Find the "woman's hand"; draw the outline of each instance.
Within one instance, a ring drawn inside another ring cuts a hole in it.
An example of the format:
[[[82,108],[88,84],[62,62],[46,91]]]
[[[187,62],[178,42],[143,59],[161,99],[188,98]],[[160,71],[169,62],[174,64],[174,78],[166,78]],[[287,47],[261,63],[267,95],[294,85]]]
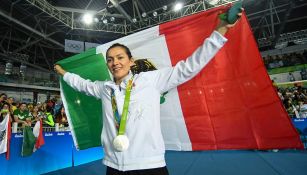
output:
[[[54,64],[54,69],[56,73],[62,76],[64,76],[64,75],[66,72],[61,66],[56,64],[55,66]]]
[[[225,35],[229,28],[230,28],[234,27],[237,23],[239,19],[233,24],[229,24],[225,21],[224,20],[220,20],[220,22],[218,26],[217,26],[215,30],[221,34],[221,35]],[[240,18],[242,15],[243,10],[244,12],[244,8],[241,8],[241,12],[237,14]]]

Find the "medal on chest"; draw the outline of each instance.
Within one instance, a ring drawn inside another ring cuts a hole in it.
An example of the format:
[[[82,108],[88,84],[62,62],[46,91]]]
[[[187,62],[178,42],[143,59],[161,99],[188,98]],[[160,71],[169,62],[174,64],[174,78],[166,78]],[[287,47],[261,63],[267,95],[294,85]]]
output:
[[[123,107],[123,111],[121,117],[120,116],[117,107],[117,105],[115,97],[114,91],[112,88],[111,95],[111,100],[113,113],[115,121],[116,128],[118,129],[118,133],[116,137],[115,137],[113,141],[113,145],[114,149],[120,152],[127,150],[129,147],[129,138],[125,135],[126,123],[127,119],[128,111],[129,104],[131,91],[132,88],[133,76],[129,81],[127,85],[125,96],[124,104]]]

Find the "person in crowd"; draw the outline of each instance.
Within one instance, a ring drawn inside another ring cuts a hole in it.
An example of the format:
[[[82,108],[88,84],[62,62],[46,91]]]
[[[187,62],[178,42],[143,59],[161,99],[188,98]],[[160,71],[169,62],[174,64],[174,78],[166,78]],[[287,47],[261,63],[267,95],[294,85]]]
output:
[[[40,107],[36,105],[34,106],[33,106],[32,110],[29,110],[32,116],[32,123],[35,124],[34,122],[39,121],[39,120],[41,116],[41,112],[39,108]]]
[[[32,111],[33,111],[34,106],[32,105],[34,104],[30,103],[28,105],[27,103],[27,108],[29,112]]]
[[[4,101],[0,107],[0,123],[6,118],[4,117],[9,117],[9,120],[12,121],[12,119],[10,109],[10,105],[7,103],[5,102]]]
[[[55,126],[53,112],[53,108],[51,106],[47,105],[46,108],[46,112],[44,117],[43,124],[50,127],[54,127]]]
[[[307,72],[305,68],[301,69],[300,73],[302,81],[303,80],[307,80]]]
[[[6,103],[7,97],[7,95],[5,93],[1,93],[0,96],[0,106],[2,106],[5,101]]]
[[[59,123],[59,126],[62,127],[66,127],[68,126],[68,122],[64,107],[63,105],[62,105],[59,112],[56,114],[56,123]]]
[[[54,110],[54,114],[58,114],[61,110],[61,109],[63,106],[62,102],[57,98],[55,98],[54,102],[55,100],[55,103],[53,108]]]
[[[295,78],[292,72],[289,72],[288,75],[288,80],[292,82],[296,81],[295,80]]]
[[[11,114],[13,117],[13,113],[17,108],[15,101],[14,103],[14,98],[13,97],[9,97],[7,100],[7,102],[10,106]]]
[[[17,122],[17,123],[22,125],[23,127],[26,126],[31,126],[32,117],[31,113],[27,110],[27,106],[26,103],[20,103],[20,104],[19,108],[14,111],[13,113],[15,122]]]
[[[144,72],[134,75],[131,72],[131,68],[134,64],[134,60],[128,47],[118,43],[111,46],[106,53],[106,61],[109,69],[113,76],[114,81],[100,82],[93,82],[86,80],[75,74],[67,72],[59,65],[55,65],[54,69],[58,74],[62,75],[65,82],[76,90],[96,97],[102,100],[104,111],[103,118],[102,142],[105,149],[105,157],[103,161],[107,168],[107,175],[114,174],[157,174],[164,175],[168,174],[165,162],[164,155],[165,151],[163,139],[160,127],[160,95],[169,90],[189,80],[199,73],[202,69],[213,57],[225,43],[227,40],[224,36],[228,29],[235,25],[230,25],[222,21],[209,38],[205,40],[203,45],[198,48],[186,61],[179,62],[176,66],[153,71]],[[130,120],[127,120],[126,131],[122,134],[117,134],[123,131],[117,128],[121,128],[119,118],[127,118],[128,113],[122,111],[128,111],[128,107],[123,108],[123,104],[125,100],[126,92],[131,92],[131,99],[134,99],[134,104],[149,106],[141,112],[143,113],[137,115],[133,111],[129,111],[129,116]],[[131,146],[127,146],[131,138]],[[140,120],[131,119],[136,117]],[[127,115],[119,116],[126,113]]]
[[[41,111],[44,113],[46,113],[47,105],[48,107],[47,103],[42,103],[41,106]]]

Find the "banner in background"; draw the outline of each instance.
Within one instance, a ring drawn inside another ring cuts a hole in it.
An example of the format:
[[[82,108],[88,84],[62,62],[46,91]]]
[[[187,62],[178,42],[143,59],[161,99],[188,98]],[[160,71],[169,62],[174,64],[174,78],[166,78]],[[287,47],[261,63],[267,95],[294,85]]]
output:
[[[95,48],[100,45],[102,44],[93,43],[87,42],[85,42],[85,51],[91,49],[91,48]]]
[[[65,39],[65,52],[79,53],[84,52],[84,43],[83,41],[69,40]]]

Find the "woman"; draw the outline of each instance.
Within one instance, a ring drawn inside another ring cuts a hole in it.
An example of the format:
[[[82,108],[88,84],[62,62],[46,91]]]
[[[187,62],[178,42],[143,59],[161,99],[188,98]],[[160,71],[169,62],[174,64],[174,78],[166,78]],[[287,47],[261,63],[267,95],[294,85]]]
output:
[[[30,109],[30,112],[33,118],[32,119],[32,124],[35,125],[37,121],[39,121],[42,116],[42,111],[41,111],[39,106],[38,105],[34,105],[32,109],[31,111]]]
[[[60,128],[63,127],[67,127],[68,125],[67,117],[65,111],[64,106],[62,105],[59,112],[57,113],[55,117],[56,123],[59,123]]]
[[[233,26],[222,21],[212,34],[187,60],[178,62],[175,67],[165,68],[148,72],[144,72],[134,75],[131,72],[131,66],[135,65],[130,50],[125,46],[121,44],[114,44],[107,50],[106,55],[107,66],[113,76],[114,81],[99,81],[93,82],[86,80],[75,74],[67,72],[59,65],[55,65],[54,69],[58,74],[62,75],[64,80],[69,85],[76,90],[101,99],[104,111],[103,116],[102,142],[105,152],[104,163],[107,167],[107,174],[124,174],[128,172],[130,174],[168,174],[164,157],[165,151],[163,139],[160,126],[160,95],[169,90],[191,79],[200,72],[203,68],[219,50],[223,46],[227,39],[223,37],[229,28]]]
[[[4,102],[3,102],[1,107],[0,110],[0,123],[6,118],[4,117],[9,117],[10,123],[12,120],[10,109],[10,105],[8,103]]]

